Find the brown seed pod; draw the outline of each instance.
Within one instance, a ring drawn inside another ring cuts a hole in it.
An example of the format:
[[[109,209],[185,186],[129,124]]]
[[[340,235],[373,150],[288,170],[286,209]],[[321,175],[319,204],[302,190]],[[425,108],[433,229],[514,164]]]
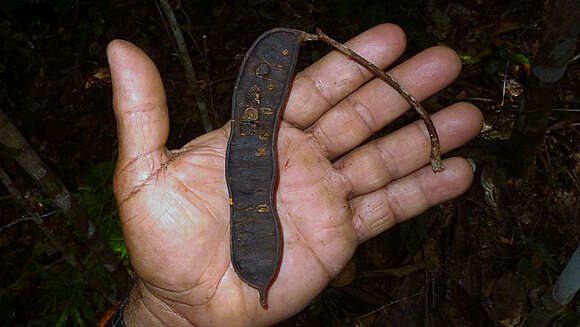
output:
[[[276,137],[282,108],[286,101],[289,85],[293,76],[300,43],[301,32],[295,30],[279,28],[265,32],[254,43],[246,55],[239,74],[232,101],[232,127],[226,155],[226,179],[230,195],[231,260],[238,277],[259,290],[261,306],[267,306],[267,291],[275,277],[281,260],[282,239],[280,226],[276,212],[275,197],[278,170],[276,154]]]
[[[238,276],[249,285],[259,290],[261,306],[266,307],[268,290],[278,271],[282,253],[282,236],[276,209],[275,197],[278,175],[276,144],[279,121],[283,107],[286,102],[296,63],[301,42],[319,40],[324,42],[368,69],[396,90],[419,114],[424,121],[429,132],[431,147],[431,166],[435,173],[443,170],[439,140],[436,130],[428,114],[414,97],[389,75],[344,45],[330,38],[319,29],[316,35],[297,30],[278,28],[263,33],[254,43],[245,56],[236,84],[232,101],[232,125],[226,155],[226,180],[230,196],[231,262]]]

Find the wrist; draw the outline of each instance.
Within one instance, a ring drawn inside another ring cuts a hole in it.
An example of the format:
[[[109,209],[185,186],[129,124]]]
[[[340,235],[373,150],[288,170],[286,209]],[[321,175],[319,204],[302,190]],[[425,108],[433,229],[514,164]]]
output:
[[[191,327],[192,325],[186,320],[174,311],[173,308],[161,300],[151,293],[143,281],[138,280],[135,286],[131,291],[128,300],[125,305],[123,317],[126,327],[149,326],[176,326]]]

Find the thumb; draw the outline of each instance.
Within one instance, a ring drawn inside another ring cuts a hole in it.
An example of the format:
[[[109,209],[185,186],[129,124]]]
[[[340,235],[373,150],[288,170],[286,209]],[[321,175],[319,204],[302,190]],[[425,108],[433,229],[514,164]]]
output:
[[[122,169],[130,163],[137,162],[144,158],[147,164],[138,163],[137,167],[147,169],[150,174],[151,165],[156,168],[163,157],[169,130],[169,121],[168,117],[165,92],[160,75],[154,63],[144,52],[130,42],[119,40],[114,40],[107,46],[107,55],[110,67],[113,87],[113,105],[116,118],[119,142],[119,159],[118,168]],[[134,173],[144,173],[144,171]]]

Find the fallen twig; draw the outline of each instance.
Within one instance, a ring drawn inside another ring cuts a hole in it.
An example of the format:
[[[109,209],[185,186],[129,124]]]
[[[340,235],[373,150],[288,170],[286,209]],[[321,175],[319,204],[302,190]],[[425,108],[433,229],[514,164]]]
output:
[[[55,233],[46,225],[42,216],[32,208],[20,190],[14,184],[11,179],[0,165],[0,179],[16,201],[30,216],[19,219],[3,227],[3,229],[12,226],[20,221],[33,220],[44,235],[57,250],[62,254],[62,258],[69,264],[82,272],[87,279],[88,284],[95,290],[103,295],[112,305],[117,301],[114,295],[107,292],[107,289],[100,279],[95,278],[94,274],[88,271],[84,266],[80,264],[77,258],[82,253],[75,253],[75,247],[65,246],[65,240]],[[0,291],[1,296],[35,273],[30,273],[23,276],[6,288]],[[55,263],[61,262],[58,259]],[[43,268],[47,269],[50,265]]]
[[[19,222],[27,220],[33,220],[42,232],[50,241],[53,246],[62,253],[66,261],[72,265],[77,267],[78,263],[74,253],[64,246],[64,242],[57,236],[44,224],[44,220],[38,212],[37,212],[29,205],[24,196],[12,182],[11,178],[6,173],[0,165],[0,179],[4,185],[13,196],[16,201],[24,208],[29,215],[29,217],[24,217],[10,223],[3,227],[2,229],[8,228]]]
[[[197,84],[197,79],[195,71],[192,64],[190,54],[189,54],[185,40],[177,22],[173,9],[167,0],[158,0],[169,22],[170,27],[176,42],[180,60],[184,66],[186,78],[196,100],[200,113],[203,125],[206,132],[214,130],[209,118],[209,107],[206,99],[201,90]]]
[[[71,193],[56,174],[45,164],[18,130],[8,119],[0,109],[0,145],[3,145],[24,170],[36,181],[45,195],[50,198],[57,207],[59,207],[63,214],[71,224],[84,244],[99,258],[109,272],[113,273],[118,280],[128,280],[127,275],[123,269],[118,269],[120,261],[114,253],[96,233],[95,227],[89,218],[79,205],[72,197]]]

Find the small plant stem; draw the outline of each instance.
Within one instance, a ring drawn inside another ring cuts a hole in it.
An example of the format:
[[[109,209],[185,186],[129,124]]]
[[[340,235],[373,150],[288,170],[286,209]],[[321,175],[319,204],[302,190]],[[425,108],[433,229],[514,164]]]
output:
[[[202,123],[206,132],[210,132],[213,128],[210,120],[209,107],[208,103],[200,88],[197,84],[197,79],[195,71],[192,64],[190,55],[184,38],[174,13],[173,9],[167,0],[158,0],[168,20],[172,33],[175,38],[180,59],[184,67],[186,78],[196,100],[197,105],[199,109]]]
[[[339,51],[348,57],[354,60],[372,72],[377,76],[382,79],[402,96],[416,111],[424,122],[428,131],[430,138],[431,148],[430,163],[434,172],[439,172],[444,170],[444,166],[441,159],[441,152],[439,138],[433,123],[429,115],[422,106],[419,101],[399,84],[396,80],[375,65],[344,45],[336,41],[323,33],[321,29],[317,29],[317,34],[312,34],[304,32],[303,37],[303,41],[309,41],[320,40]]]

